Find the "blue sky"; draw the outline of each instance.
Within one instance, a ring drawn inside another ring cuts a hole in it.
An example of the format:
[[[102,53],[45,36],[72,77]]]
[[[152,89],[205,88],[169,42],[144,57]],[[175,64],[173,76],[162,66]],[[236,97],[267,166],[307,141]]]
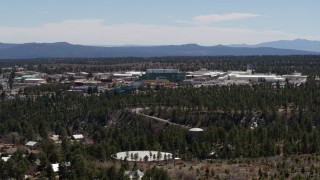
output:
[[[151,45],[196,43],[206,45],[245,43],[252,44],[267,41],[302,38],[314,40],[320,40],[320,24],[318,23],[320,15],[320,1],[316,0],[303,1],[299,0],[194,0],[119,0],[115,1],[101,0],[24,0],[1,0],[0,9],[0,42],[22,43],[27,42],[50,42],[65,41],[78,44],[105,45],[119,45],[130,44]]]

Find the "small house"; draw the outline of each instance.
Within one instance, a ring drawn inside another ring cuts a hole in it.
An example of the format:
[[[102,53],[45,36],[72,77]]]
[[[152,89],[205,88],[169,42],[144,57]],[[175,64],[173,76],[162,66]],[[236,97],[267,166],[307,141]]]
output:
[[[75,140],[81,140],[85,137],[81,134],[76,134],[72,136],[72,139]]]
[[[39,145],[37,142],[33,141],[29,141],[28,144],[27,142],[25,146],[32,150],[38,149],[38,145]]]
[[[54,172],[58,172],[59,170],[59,164],[57,163],[55,164],[51,164],[52,168]]]

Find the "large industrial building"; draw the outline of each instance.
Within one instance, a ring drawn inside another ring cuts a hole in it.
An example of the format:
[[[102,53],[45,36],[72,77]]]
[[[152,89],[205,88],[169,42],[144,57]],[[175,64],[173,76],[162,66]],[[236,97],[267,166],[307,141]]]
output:
[[[203,69],[198,70],[200,71],[191,72],[187,72],[187,76],[183,83],[186,85],[194,85],[195,87],[215,85],[229,85],[233,84],[238,85],[245,85],[258,83],[260,82],[279,83],[283,86],[285,82],[292,84],[299,85],[306,82],[307,76],[302,76],[302,74],[297,72],[292,74],[286,75],[280,75],[272,74],[268,73],[268,74],[257,73],[248,65],[246,71],[229,71],[225,72],[219,71],[214,71]]]
[[[139,79],[139,81],[157,80],[164,81],[162,80],[166,80],[172,82],[182,82],[186,77],[186,73],[182,72],[181,72],[177,69],[147,69],[146,73],[142,75]]]
[[[271,74],[272,75],[264,74],[252,74],[248,75],[236,74],[229,74],[230,80],[244,80],[249,81],[253,83],[264,82],[283,82],[286,80],[283,77]]]
[[[220,76],[224,74],[226,74],[226,72],[219,71],[215,71],[204,69],[200,69],[200,70],[192,72],[186,72],[187,75],[186,76],[187,79],[198,78],[202,78],[209,79],[214,78]]]
[[[239,81],[237,80],[244,81],[248,81],[252,83],[265,82],[270,82],[274,83],[277,82],[284,82],[286,79],[284,77],[278,76],[274,74],[259,74],[257,73],[253,74],[253,70],[249,68],[251,67],[249,66],[247,66],[247,70],[245,71],[228,71],[228,79],[235,81]]]

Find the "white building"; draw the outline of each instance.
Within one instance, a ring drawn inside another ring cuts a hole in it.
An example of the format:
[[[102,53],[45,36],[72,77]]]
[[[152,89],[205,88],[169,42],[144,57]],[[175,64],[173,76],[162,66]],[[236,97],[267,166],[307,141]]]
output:
[[[34,141],[28,141],[30,142],[26,143],[26,146],[33,147],[38,143]]]
[[[137,71],[131,71],[124,73],[126,74],[130,74],[134,77],[137,77],[142,75],[146,73],[145,72]]]
[[[232,74],[245,75],[251,75],[252,74],[252,70],[249,70],[245,71],[227,71],[228,74]]]
[[[85,137],[81,134],[76,134],[71,137],[75,140],[80,140],[84,138]]]
[[[124,77],[132,77],[133,75],[132,74],[122,73],[115,73],[114,72],[113,77],[123,78]]]
[[[210,78],[219,76],[225,74],[225,72],[219,71],[213,71],[205,69],[201,69],[198,71],[193,72],[189,72],[185,73],[188,75],[186,75],[187,79],[194,78],[204,77],[205,78]]]
[[[42,84],[46,83],[46,80],[41,78],[28,78],[24,80],[24,83],[37,84]]]
[[[88,76],[89,73],[85,72],[80,72],[79,75],[82,76]]]
[[[286,79],[280,76],[273,75],[257,74],[246,75],[242,74],[229,74],[230,80],[235,80],[233,81],[240,80],[244,80],[249,81],[253,83],[256,83],[260,81],[273,82],[284,82],[285,80]]]
[[[59,164],[57,163],[55,164],[51,164],[52,168],[54,172],[58,172],[59,170]]]
[[[7,162],[10,158],[12,156],[7,156],[9,157],[2,157],[1,159],[5,162]]]

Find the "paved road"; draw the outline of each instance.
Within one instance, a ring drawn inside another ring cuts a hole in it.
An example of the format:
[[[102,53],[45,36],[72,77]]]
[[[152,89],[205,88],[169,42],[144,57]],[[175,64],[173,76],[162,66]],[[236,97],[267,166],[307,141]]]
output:
[[[167,123],[171,125],[178,126],[185,129],[189,129],[189,127],[184,125],[179,124],[171,122],[168,120],[152,116],[147,115],[140,112],[144,109],[142,108],[136,108],[131,110],[133,111],[131,112],[134,112],[139,115],[145,117],[158,121],[165,123]]]

